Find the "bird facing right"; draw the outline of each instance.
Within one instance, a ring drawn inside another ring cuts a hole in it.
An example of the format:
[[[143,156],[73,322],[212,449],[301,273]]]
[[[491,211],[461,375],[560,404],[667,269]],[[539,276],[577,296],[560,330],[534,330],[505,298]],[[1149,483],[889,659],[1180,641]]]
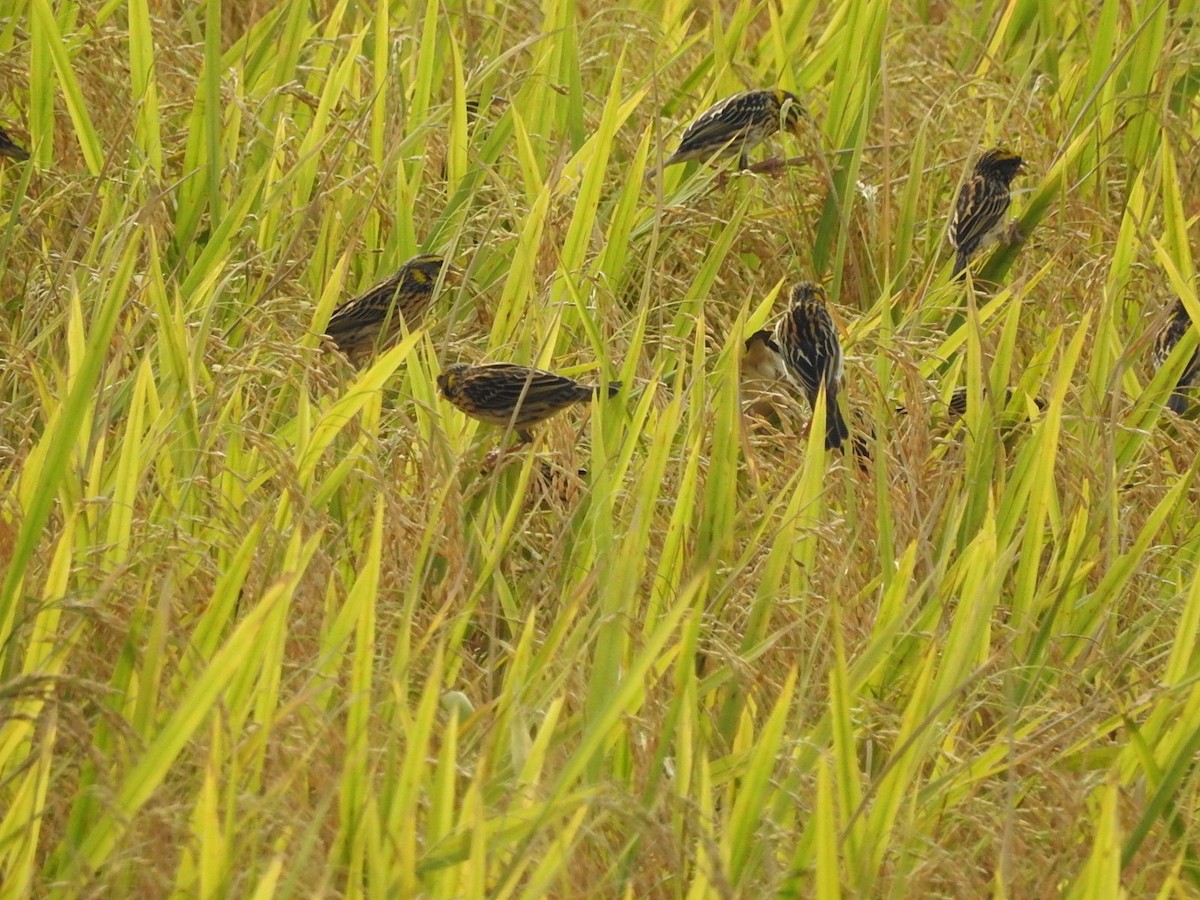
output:
[[[415,328],[432,302],[439,277],[449,283],[459,283],[464,272],[437,254],[424,254],[408,260],[395,275],[334,310],[325,332],[343,352],[356,361],[378,346],[385,346],[401,335],[401,321],[410,329]]]
[[[826,305],[826,294],[821,286],[813,282],[801,282],[792,287],[790,295],[790,308],[775,326],[774,341],[779,348],[791,380],[804,394],[810,405],[815,405],[820,387],[824,385],[826,395],[825,446],[827,450],[839,447],[849,436],[849,430],[839,407],[838,398],[843,378],[843,354],[835,326]]]
[[[956,252],[953,275],[956,279],[964,272],[972,256],[995,241],[1004,230],[1004,218],[1011,202],[1011,181],[1024,169],[1024,160],[1008,148],[994,148],[984,153],[976,163],[972,172],[959,190],[949,228],[949,239]]]
[[[714,157],[737,156],[739,169],[751,168],[747,152],[781,129],[795,131],[808,114],[799,98],[793,93],[780,89],[746,91],[724,99],[705,111],[685,130],[678,148],[664,163],[663,167],[694,160],[706,161]]]
[[[528,443],[533,440],[532,427],[550,418],[577,403],[586,401],[602,392],[600,386],[583,384],[568,377],[528,367],[506,363],[475,365],[458,363],[446,367],[437,377],[437,384],[444,398],[467,415],[481,422],[515,430],[521,442]],[[620,382],[609,382],[607,389],[608,398],[614,396],[620,389]]]
[[[0,128],[0,157],[6,157],[21,162],[29,159],[29,153],[24,149],[15,143],[4,129]]]
[[[1171,353],[1192,325],[1191,318],[1182,300],[1177,300],[1170,312],[1167,321],[1157,336],[1153,351],[1153,365],[1156,372],[1164,365]],[[1177,414],[1184,414],[1188,405],[1187,391],[1197,386],[1200,377],[1200,346],[1187,363],[1166,405],[1169,409]]]

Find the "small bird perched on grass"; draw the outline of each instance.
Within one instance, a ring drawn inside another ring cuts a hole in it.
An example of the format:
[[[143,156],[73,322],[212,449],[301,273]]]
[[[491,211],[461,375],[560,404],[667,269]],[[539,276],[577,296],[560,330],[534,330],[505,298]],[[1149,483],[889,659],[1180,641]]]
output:
[[[1167,321],[1157,336],[1153,351],[1153,364],[1155,371],[1161,368],[1192,325],[1192,320],[1182,300],[1177,300],[1170,312]],[[1181,415],[1187,410],[1189,401],[1187,394],[1200,380],[1200,346],[1186,364],[1173,391],[1166,404],[1171,411]]]
[[[747,375],[768,381],[781,379],[790,380],[780,347],[776,342],[772,331],[764,329],[756,332],[745,340],[741,366],[743,375]]]
[[[391,344],[401,333],[401,322],[414,329],[432,302],[439,278],[449,283],[460,283],[463,272],[439,255],[429,254],[415,257],[406,262],[395,275],[334,310],[325,332],[342,351],[356,362],[375,348]]]
[[[704,112],[685,130],[677,150],[663,163],[663,167],[694,160],[702,161],[737,155],[739,170],[751,169],[747,152],[781,129],[795,131],[808,114],[801,101],[795,94],[781,89],[747,91],[724,99]],[[759,168],[769,167],[764,162]]]
[[[946,405],[947,411],[946,420],[952,424],[965,417],[968,406],[968,390],[964,385],[954,389]],[[1012,388],[1006,388],[1003,402],[1000,407],[1005,407],[1012,401],[1013,393]],[[1047,404],[1041,396],[1036,396],[1032,399],[1039,410],[1044,410]],[[904,412],[903,406],[897,412]]]
[[[534,439],[531,428],[570,407],[600,394],[601,386],[583,384],[565,376],[514,364],[502,363],[475,365],[458,363],[446,367],[437,377],[437,384],[444,398],[467,415],[487,424],[513,428],[521,442],[528,443]],[[613,397],[621,387],[620,382],[609,382],[606,396]]]
[[[29,159],[29,153],[24,149],[15,143],[4,129],[0,128],[0,157],[7,157],[19,162],[24,161]]]
[[[790,294],[790,308],[775,325],[773,339],[784,362],[789,378],[804,394],[810,405],[815,405],[820,387],[824,384],[826,395],[825,446],[827,450],[838,448],[849,436],[849,430],[838,404],[838,398],[843,378],[843,355],[835,326],[826,305],[826,294],[821,286],[813,282],[801,282],[792,287]]]
[[[756,332],[744,340],[744,351],[740,360],[739,375],[742,400],[746,411],[760,417],[773,418],[776,412],[775,401],[778,396],[778,385],[791,383],[781,351],[771,331],[763,329]]]
[[[1005,229],[1004,218],[1011,202],[1011,181],[1025,168],[1023,159],[1007,148],[994,148],[984,153],[976,163],[971,174],[959,190],[949,228],[949,239],[956,252],[953,277],[958,278],[962,276],[972,256],[995,241]]]

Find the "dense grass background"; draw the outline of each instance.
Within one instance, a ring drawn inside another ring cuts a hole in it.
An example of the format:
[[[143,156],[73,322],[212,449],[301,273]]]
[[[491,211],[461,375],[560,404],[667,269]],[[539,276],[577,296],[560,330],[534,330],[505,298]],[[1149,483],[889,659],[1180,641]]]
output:
[[[34,155],[27,165],[0,162],[0,874],[3,895],[663,896],[846,895],[1189,896],[1200,892],[1197,750],[1200,746],[1200,526],[1195,423],[1163,420],[1162,402],[1196,337],[1152,380],[1147,353],[1171,297],[1183,296],[1199,322],[1190,245],[1198,209],[1200,22],[1196,2],[773,2],[479,3],[0,0],[0,120]],[[837,306],[855,420],[873,422],[873,461],[863,469],[804,438],[808,412],[781,400],[770,417],[744,416],[737,377],[741,339],[780,309],[780,286],[804,276],[824,279]],[[624,380],[618,401],[555,419],[533,448],[484,464],[500,437],[437,400],[432,379],[443,362],[487,358]],[[642,182],[698,110],[734,90],[775,84],[802,92],[815,114],[811,134],[777,139],[769,150],[811,160],[776,179],[675,168],[648,186]],[[317,336],[333,307],[428,249],[468,266],[470,282],[443,294],[424,328],[359,372],[323,349]],[[976,290],[950,283],[945,214],[971,156],[994,142],[1008,142],[1030,162],[1014,207],[1028,239],[981,262]],[[948,425],[943,401],[961,384],[971,392],[966,422]],[[469,124],[466,97],[508,98]]]

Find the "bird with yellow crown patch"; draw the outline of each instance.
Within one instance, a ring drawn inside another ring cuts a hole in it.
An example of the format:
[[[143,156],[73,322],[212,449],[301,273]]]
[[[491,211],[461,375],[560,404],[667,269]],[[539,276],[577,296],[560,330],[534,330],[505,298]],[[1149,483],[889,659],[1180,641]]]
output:
[[[325,332],[340,349],[356,362],[376,348],[382,348],[395,341],[401,333],[402,325],[410,329],[415,329],[432,302],[439,280],[449,283],[459,283],[464,273],[438,254],[423,254],[407,261],[396,274],[334,310]]]

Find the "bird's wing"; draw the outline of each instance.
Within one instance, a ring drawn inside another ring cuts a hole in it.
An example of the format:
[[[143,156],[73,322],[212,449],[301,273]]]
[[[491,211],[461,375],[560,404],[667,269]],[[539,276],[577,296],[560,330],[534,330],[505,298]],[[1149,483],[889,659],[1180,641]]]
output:
[[[380,321],[387,316],[400,285],[401,275],[397,274],[347,302],[333,312],[326,331],[331,335],[363,324]]]
[[[1010,202],[1010,196],[1006,190],[996,190],[992,184],[981,176],[973,176],[963,187],[959,195],[950,227],[950,240],[956,248],[968,251],[991,231],[1002,218]]]
[[[580,387],[575,381],[566,377],[538,370],[533,370],[518,366],[496,365],[481,368],[464,382],[463,390],[480,403],[492,407],[515,407],[524,395],[525,403],[533,403]]]
[[[698,150],[714,149],[740,139],[762,115],[761,105],[748,101],[744,95],[736,95],[710,108],[688,127],[681,139],[677,154],[684,154]]]

